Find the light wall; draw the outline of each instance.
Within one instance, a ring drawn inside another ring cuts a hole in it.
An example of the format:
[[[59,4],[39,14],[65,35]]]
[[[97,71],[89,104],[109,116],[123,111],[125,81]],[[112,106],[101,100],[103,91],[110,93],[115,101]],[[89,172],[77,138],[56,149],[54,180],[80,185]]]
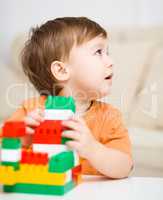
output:
[[[91,18],[95,20],[105,26],[110,28],[113,27],[124,27],[155,26],[163,24],[163,1],[161,0],[100,0],[1,0],[0,7],[0,11],[1,15],[0,20],[0,60],[7,63],[10,58],[10,46],[14,37],[19,33],[28,31],[30,27],[34,25],[39,24],[49,19],[58,17],[63,16],[86,16]]]
[[[143,71],[149,52],[155,51],[152,46],[159,46],[158,54],[162,51],[162,46],[160,47],[162,39],[162,29],[157,28],[163,26],[163,17],[162,12],[163,4],[162,0],[110,0],[103,0],[99,1],[95,0],[31,0],[1,0],[0,13],[1,13],[0,22],[0,82],[0,95],[1,97],[0,102],[1,108],[0,115],[0,119],[8,116],[16,107],[12,108],[7,101],[8,88],[16,83],[19,84],[25,82],[25,78],[22,72],[18,57],[20,49],[24,43],[25,39],[22,38],[21,33],[27,33],[30,27],[54,18],[64,16],[85,16],[89,17],[103,25],[111,34],[110,52],[115,65],[115,73],[117,78],[114,79],[112,98],[109,95],[109,102],[114,104],[119,107],[126,117],[126,120],[131,118],[129,110],[130,103],[135,93],[135,89]],[[155,58],[156,54],[152,65],[159,70],[152,71],[152,77],[157,83],[162,72],[162,59]],[[20,103],[25,98],[19,90],[15,93],[13,89],[13,94],[14,102]],[[132,91],[125,97],[125,106],[122,106],[121,98],[126,90],[128,94],[129,89]],[[162,93],[159,92],[159,101],[162,102]],[[154,125],[162,123],[160,120],[156,119]],[[161,115],[159,115],[159,119],[162,119],[163,111],[161,111]],[[139,114],[140,121],[150,121],[142,119]],[[149,98],[146,102],[150,103]],[[156,64],[155,60],[159,61]],[[129,85],[131,87],[127,89]],[[157,74],[153,72],[158,72]]]

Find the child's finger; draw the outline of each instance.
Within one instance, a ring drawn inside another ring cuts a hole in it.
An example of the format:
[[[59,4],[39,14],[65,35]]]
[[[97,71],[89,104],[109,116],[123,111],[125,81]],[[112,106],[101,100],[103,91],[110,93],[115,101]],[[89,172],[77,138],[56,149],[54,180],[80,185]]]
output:
[[[72,120],[73,120],[82,124],[85,125],[85,123],[84,119],[77,115],[73,115]]]
[[[75,141],[69,141],[67,142],[66,143],[66,144],[70,149],[78,151],[80,147],[79,148],[79,143]]]
[[[62,124],[62,125],[74,130],[79,131],[82,129],[82,128],[79,123],[75,122],[77,121],[70,120],[66,120],[64,121],[63,119]]]
[[[26,133],[29,134],[33,134],[34,133],[34,129],[30,128],[31,127],[26,127]]]
[[[44,119],[43,115],[38,112],[40,111],[35,111],[33,112],[32,112],[28,115],[31,117],[36,120],[40,122],[42,122]]]
[[[37,112],[39,116],[44,117],[45,114],[44,109],[42,109],[38,108],[37,110],[36,108],[36,114]]]
[[[27,125],[36,127],[40,125],[40,123],[41,122],[37,121],[30,116],[25,117],[25,120],[24,121],[26,124]]]
[[[80,133],[76,131],[73,131],[67,130],[62,132],[62,137],[64,137],[72,139],[78,141],[80,140]]]

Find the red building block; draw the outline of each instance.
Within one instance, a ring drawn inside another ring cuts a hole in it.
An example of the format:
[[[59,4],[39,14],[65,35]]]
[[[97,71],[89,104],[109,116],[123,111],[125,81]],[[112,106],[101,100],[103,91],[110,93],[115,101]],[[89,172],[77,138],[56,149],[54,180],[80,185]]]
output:
[[[40,164],[44,165],[48,164],[48,154],[46,153],[38,153],[30,151],[28,151],[24,149],[23,151],[22,149],[21,161],[19,161],[23,164],[31,164],[40,165]]]
[[[75,167],[72,169],[72,178],[76,185],[78,185],[81,181],[81,175],[82,169],[81,165],[79,165]]]
[[[82,169],[81,165],[79,165],[75,167],[72,169],[72,174],[76,174],[81,173]]]
[[[9,121],[11,122],[6,122],[3,127],[2,130],[2,136],[5,137],[21,137],[26,135],[26,130],[25,123],[20,121],[11,121],[13,122]]]
[[[61,140],[62,128],[61,121],[59,120],[46,120],[39,125],[41,126],[38,126],[35,130],[35,132],[33,136],[33,143],[38,144],[61,144]]]

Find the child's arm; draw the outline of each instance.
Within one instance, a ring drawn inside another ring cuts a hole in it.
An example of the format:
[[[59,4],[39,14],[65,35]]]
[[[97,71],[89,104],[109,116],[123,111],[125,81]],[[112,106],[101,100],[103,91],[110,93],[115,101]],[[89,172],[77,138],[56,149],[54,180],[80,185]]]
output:
[[[90,150],[87,156],[87,158],[91,164],[93,166],[101,173],[111,178],[124,178],[129,176],[129,174],[131,171],[133,164],[132,158],[127,154],[121,151],[115,150],[117,149],[109,148],[107,147],[97,141],[91,144],[90,146]]]
[[[80,119],[76,119],[74,120],[65,121],[64,120],[63,125],[68,127],[72,129],[71,131],[63,133],[63,136],[66,137],[72,138],[73,140],[66,143],[70,148],[75,149],[78,151],[79,155],[88,160],[89,160],[90,164],[100,172],[108,177],[113,178],[123,178],[128,176],[130,172],[133,165],[133,162],[131,156],[126,152],[128,151],[125,152],[125,147],[121,147],[124,151],[118,150],[118,145],[123,143],[126,142],[128,143],[129,141],[126,134],[119,136],[122,133],[118,133],[119,137],[116,138],[112,141],[107,144],[102,144],[96,140],[93,136],[93,135],[85,123],[84,120]]]

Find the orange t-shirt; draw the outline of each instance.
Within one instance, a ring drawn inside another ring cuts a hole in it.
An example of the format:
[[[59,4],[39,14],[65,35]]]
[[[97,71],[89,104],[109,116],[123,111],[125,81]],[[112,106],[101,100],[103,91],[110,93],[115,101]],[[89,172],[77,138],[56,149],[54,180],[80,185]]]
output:
[[[87,124],[87,125],[96,139],[98,141],[108,147],[111,148],[118,150],[127,154],[131,157],[131,145],[127,130],[124,125],[122,120],[121,113],[115,108],[109,104],[97,101],[93,101],[91,108],[87,111],[83,117]],[[44,108],[44,106],[46,98],[45,96],[40,96],[42,97],[27,99],[22,105],[7,121],[18,121],[23,119],[27,114],[29,112],[37,108]],[[92,167],[88,160],[84,159],[82,159],[82,173],[85,174],[89,174],[96,175],[100,174],[97,170]]]

